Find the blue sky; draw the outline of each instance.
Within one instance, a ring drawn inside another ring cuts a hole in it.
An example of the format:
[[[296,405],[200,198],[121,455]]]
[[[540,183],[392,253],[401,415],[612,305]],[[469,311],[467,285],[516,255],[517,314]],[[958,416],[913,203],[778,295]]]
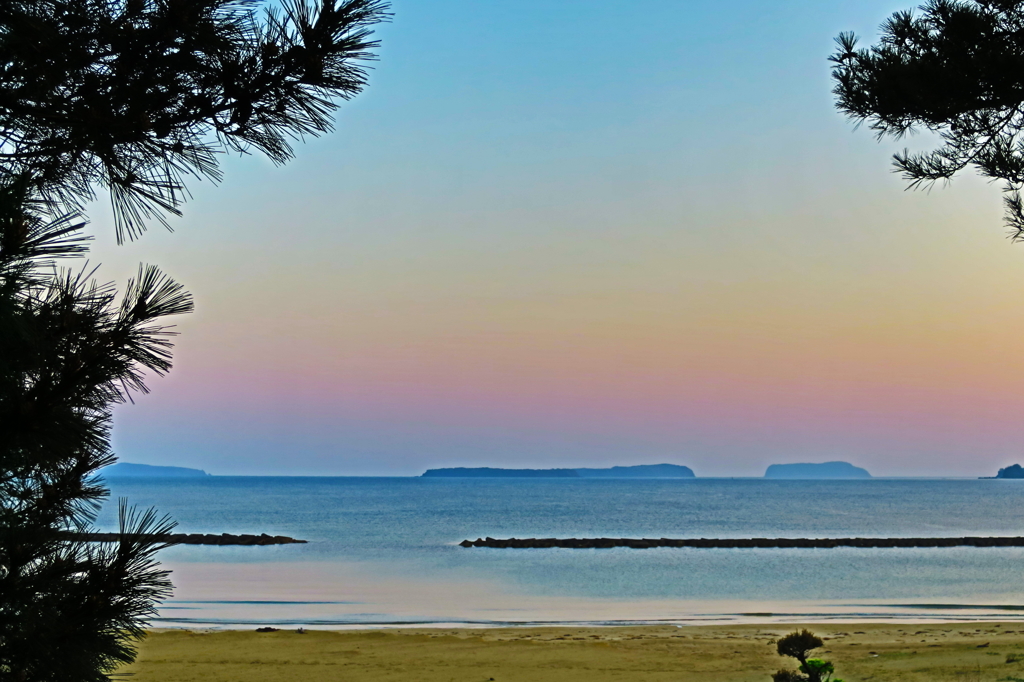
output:
[[[102,206],[95,213],[96,253],[106,277],[124,281],[141,261],[158,263],[194,292],[198,312],[181,323],[175,370],[143,398],[116,411],[115,445],[124,461],[195,466],[223,474],[414,474],[432,466],[592,466],[669,461],[689,465],[700,475],[759,475],[770,462],[848,459],[881,475],[984,475],[1015,460],[1021,429],[1014,418],[1024,366],[1007,351],[1024,327],[1017,300],[1024,254],[1004,238],[998,189],[969,176],[931,192],[908,192],[890,170],[889,155],[905,144],[927,146],[928,136],[881,143],[834,112],[827,59],[838,32],[852,29],[871,41],[881,20],[906,4],[874,2],[648,2],[640,0],[437,2],[397,2],[366,92],[340,108],[336,133],[298,145],[296,160],[280,169],[257,157],[226,158],[224,184],[199,183],[172,234],[155,227],[137,242],[117,247]]]

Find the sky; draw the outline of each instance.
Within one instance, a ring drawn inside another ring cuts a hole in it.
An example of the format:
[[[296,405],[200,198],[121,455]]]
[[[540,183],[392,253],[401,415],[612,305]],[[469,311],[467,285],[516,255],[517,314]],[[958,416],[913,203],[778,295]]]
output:
[[[124,283],[141,262],[157,264],[193,292],[197,312],[179,319],[173,372],[115,414],[114,446],[122,461],[195,467],[223,475],[415,475],[439,466],[570,467],[671,462],[691,466],[698,476],[760,476],[771,463],[847,460],[881,476],[982,476],[1024,458],[1024,353],[1024,247],[1006,239],[999,188],[968,173],[930,191],[909,191],[890,168],[893,151],[930,148],[928,135],[881,142],[834,111],[827,58],[839,31],[854,30],[870,43],[883,19],[910,3],[621,0],[396,0],[366,92],[339,110],[336,132],[298,145],[296,160],[280,168],[259,157],[224,157],[224,183],[195,182],[183,217],[118,247],[105,203],[92,210],[93,254],[103,278]]]

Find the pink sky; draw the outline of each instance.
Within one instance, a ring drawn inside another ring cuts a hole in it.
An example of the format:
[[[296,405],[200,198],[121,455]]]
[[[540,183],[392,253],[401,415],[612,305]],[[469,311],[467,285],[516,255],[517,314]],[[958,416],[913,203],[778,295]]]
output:
[[[337,134],[302,146],[298,161],[281,170],[252,159],[231,160],[223,187],[200,186],[173,234],[153,230],[138,242],[117,248],[104,221],[96,220],[97,254],[107,276],[124,279],[140,261],[157,262],[194,292],[198,312],[182,323],[173,376],[153,382],[155,393],[117,411],[116,445],[123,460],[199,467],[215,473],[416,474],[432,466],[565,466],[673,462],[692,466],[699,475],[760,475],[770,462],[846,459],[879,475],[993,475],[997,467],[1023,459],[1024,362],[1014,346],[1024,334],[1024,249],[1005,240],[998,189],[969,176],[930,193],[908,192],[890,172],[887,156],[900,145],[878,144],[866,130],[855,131],[832,110],[826,58],[838,30],[871,31],[897,5],[882,2],[851,5],[668,4],[640,17],[619,1],[552,9],[539,2],[521,5],[517,25],[503,24],[509,3],[470,4],[449,15],[400,2],[368,94],[344,108]],[[639,48],[610,62],[598,47],[613,33],[636,37]]]

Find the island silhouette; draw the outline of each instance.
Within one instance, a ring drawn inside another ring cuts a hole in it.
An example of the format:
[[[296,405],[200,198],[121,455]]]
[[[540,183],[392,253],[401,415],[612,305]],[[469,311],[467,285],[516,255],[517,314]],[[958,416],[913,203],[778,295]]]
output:
[[[105,478],[134,477],[202,477],[211,475],[200,469],[171,466],[158,466],[123,462],[119,462],[99,470],[99,475]]]
[[[1007,467],[999,469],[996,478],[1003,479],[1024,479],[1024,468],[1022,468],[1020,464],[1014,464]]]
[[[771,479],[863,479],[873,477],[867,470],[842,461],[832,461],[821,463],[808,463],[774,464],[769,466],[765,473],[764,478]]]
[[[512,469],[485,467],[464,467],[429,469],[421,477],[496,478],[695,478],[694,472],[688,467],[672,464],[654,464],[652,465],[617,466],[606,468],[582,468],[572,469],[566,468],[544,469]]]

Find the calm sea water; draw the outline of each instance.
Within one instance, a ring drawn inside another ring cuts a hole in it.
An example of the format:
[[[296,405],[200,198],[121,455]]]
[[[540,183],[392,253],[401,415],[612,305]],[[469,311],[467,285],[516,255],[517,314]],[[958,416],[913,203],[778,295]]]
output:
[[[746,479],[646,480],[209,477],[202,479],[111,479],[112,499],[100,515],[99,525],[112,530],[117,496],[143,507],[153,506],[177,519],[181,532],[282,534],[308,540],[310,544],[261,547],[178,546],[162,553],[177,588],[153,625],[225,627],[267,624],[336,627],[421,623],[442,624],[785,621],[835,619],[959,620],[1024,618],[1024,548],[859,549],[490,549],[457,547],[458,541],[480,537],[786,537],[1024,535],[1024,481],[968,480],[773,481]]]

